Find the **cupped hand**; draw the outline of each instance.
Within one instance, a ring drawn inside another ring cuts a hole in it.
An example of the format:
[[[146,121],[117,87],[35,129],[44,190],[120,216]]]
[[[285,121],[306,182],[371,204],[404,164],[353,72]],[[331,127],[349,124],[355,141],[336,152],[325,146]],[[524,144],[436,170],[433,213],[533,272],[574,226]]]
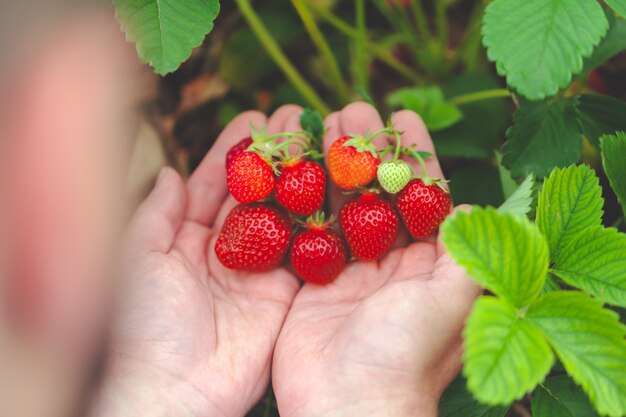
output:
[[[256,274],[228,270],[220,264],[213,250],[217,233],[227,214],[236,203],[227,193],[225,174],[225,155],[229,148],[250,133],[250,124],[257,126],[266,125],[270,134],[297,128],[300,107],[284,106],[268,120],[258,112],[242,113],[226,128],[186,185],[172,169],[166,169],[160,174],[153,192],[138,210],[131,226],[129,236],[132,258],[120,292],[124,293],[112,338],[113,347],[103,391],[97,407],[97,415],[132,415],[126,401],[138,407],[136,415],[152,415],[147,409],[156,408],[154,415],[241,416],[258,401],[268,387],[274,345],[291,303],[299,287],[297,279],[283,268]]]
[[[438,240],[411,242],[406,235],[400,237],[397,247],[377,262],[350,262],[334,283],[326,286],[304,285],[294,300],[276,345],[273,367],[273,385],[281,416],[404,416],[436,416],[439,397],[460,369],[462,344],[461,333],[465,318],[480,290],[453,261]],[[327,150],[334,140],[345,134],[375,132],[384,126],[376,110],[364,103],[355,103],[328,117],[325,122],[327,130],[324,145]],[[418,149],[434,153],[433,144],[421,119],[411,111],[400,111],[391,118],[396,130],[403,131],[403,145],[415,143]],[[426,162],[429,177],[444,178],[438,162],[435,156]],[[336,212],[346,197],[336,190],[331,190],[331,204]],[[385,138],[376,138],[380,146],[385,146]],[[419,165],[413,162],[414,167],[419,174]]]

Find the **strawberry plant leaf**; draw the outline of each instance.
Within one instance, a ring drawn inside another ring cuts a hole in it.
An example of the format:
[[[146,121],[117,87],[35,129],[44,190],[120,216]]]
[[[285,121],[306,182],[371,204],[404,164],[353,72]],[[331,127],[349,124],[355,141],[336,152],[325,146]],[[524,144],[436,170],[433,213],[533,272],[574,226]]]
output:
[[[558,375],[560,376],[549,377],[539,386],[548,393],[561,404],[565,406],[572,417],[596,417],[598,416],[590,402],[587,396],[577,384],[567,375]],[[532,406],[533,416],[535,416],[535,397],[539,388],[534,392]],[[556,413],[554,416],[559,417]],[[548,416],[546,413],[542,415]]]
[[[604,169],[613,190],[617,196],[626,217],[626,164],[624,164],[624,155],[626,155],[626,133],[622,132],[618,132],[614,135],[609,135],[605,136],[600,139],[600,145],[602,152],[602,157]]]
[[[525,179],[513,193],[498,209],[499,212],[507,212],[512,214],[521,216],[525,215],[531,211],[531,206],[533,202],[533,195],[534,177],[530,175],[525,178]]]
[[[626,0],[605,0],[605,3],[616,13],[621,16],[626,18]]]
[[[618,313],[602,308],[601,301],[593,299],[583,293],[575,291],[556,291],[543,296],[529,307],[526,317],[541,330],[563,364],[568,373],[585,391],[600,414],[618,417],[626,413],[626,331],[626,327],[618,321]]]
[[[540,294],[545,294],[551,292],[560,290],[561,288],[559,284],[552,273],[548,273],[546,277],[546,280],[543,288]]]
[[[538,228],[525,218],[508,213],[500,213],[494,208],[473,207],[471,213],[457,212],[446,220],[442,226],[442,239],[449,253],[479,284],[518,307],[523,307],[537,297],[544,285],[548,264],[548,244]]]
[[[507,199],[512,195],[519,186],[519,185],[512,177],[510,172],[502,163],[502,154],[496,150],[495,156],[498,166],[501,184],[504,196]]]
[[[617,18],[614,14],[607,10],[606,15],[609,22],[609,29],[606,36],[594,50],[592,55],[589,58],[585,59],[582,72],[584,74],[599,66],[626,48],[626,20],[621,18]]]
[[[576,106],[576,100],[560,100],[536,102],[530,102],[523,100],[517,113],[512,127],[508,130],[506,135],[508,139],[504,146],[503,164],[510,167],[513,177],[525,176],[531,173],[539,177],[547,176],[554,166],[562,167],[578,162],[582,149],[582,141]]]
[[[580,117],[580,121],[585,135],[594,146],[599,147],[599,140],[601,136],[608,134],[612,134],[618,131],[626,130],[626,102],[613,97],[594,94],[587,94],[578,97],[578,108]]]
[[[163,75],[174,71],[191,55],[192,49],[200,45],[205,37],[213,28],[213,22],[219,13],[220,5],[218,0],[112,0],[116,10],[116,16],[126,34],[128,40],[135,43],[138,55],[142,62],[147,63],[153,67],[156,73]]]
[[[599,299],[611,304],[626,307],[626,235],[613,228],[604,228],[599,225],[586,229],[572,238],[568,244],[563,247],[553,259],[554,264],[551,271],[568,284],[581,289]]]
[[[493,407],[479,402],[475,399],[467,389],[467,380],[460,375],[447,387],[440,400],[438,417],[504,417],[509,409],[509,406],[497,406]]]
[[[468,318],[464,332],[465,343],[464,362],[464,374],[468,381],[468,388],[477,399],[488,405],[509,404],[531,390],[544,379],[554,362],[554,356],[549,346],[537,328],[527,321],[514,307],[503,300],[488,295],[479,298]]]
[[[453,125],[462,119],[463,115],[457,106],[445,101],[443,93],[441,89],[437,87],[430,87],[426,88],[408,88],[398,90],[388,96],[387,101],[390,106],[397,108],[401,108],[411,110],[420,115],[428,129],[432,131],[436,131],[444,129]]]
[[[537,209],[536,224],[546,237],[550,247],[551,258],[558,258],[559,252],[579,234],[588,228],[601,224],[603,211],[603,203],[602,192],[598,178],[591,168],[584,166],[572,166],[565,169],[555,169],[544,183],[540,195]]]
[[[325,129],[324,130],[323,117],[318,111],[308,108],[307,107],[299,117],[299,119],[302,129],[312,135],[315,140],[320,142],[323,138]]]
[[[565,403],[542,385],[540,385],[534,390],[532,398],[531,408],[532,416],[535,417],[574,417],[568,408],[567,408]]]
[[[608,22],[602,7],[596,0],[495,0],[487,7],[483,20],[483,43],[486,48],[489,59],[496,62],[499,74],[507,77],[507,85],[515,88],[520,94],[532,100],[539,100],[556,94],[559,89],[567,87],[572,79],[572,75],[581,71],[584,57],[590,56],[608,30]]]

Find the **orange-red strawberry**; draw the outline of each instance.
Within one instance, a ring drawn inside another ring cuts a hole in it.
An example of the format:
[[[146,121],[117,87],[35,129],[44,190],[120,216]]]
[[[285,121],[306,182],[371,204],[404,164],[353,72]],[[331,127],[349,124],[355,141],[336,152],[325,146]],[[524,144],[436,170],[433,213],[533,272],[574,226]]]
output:
[[[324,285],[334,281],[336,277],[340,274],[346,262],[347,255],[344,242],[339,234],[329,229],[327,224],[316,222],[309,222],[306,230],[297,235],[292,242],[290,257],[291,264],[298,275],[306,282],[318,285]]]
[[[253,142],[252,137],[248,137],[243,139],[236,144],[231,147],[226,155],[226,169],[228,169],[232,163],[236,156],[243,152],[251,146]]]
[[[372,145],[371,140],[358,136],[353,137],[345,136],[336,140],[331,146],[328,152],[328,168],[330,176],[334,183],[340,188],[344,190],[353,190],[358,187],[364,187],[376,178],[377,168],[381,161],[374,146]]]
[[[396,206],[405,224],[411,235],[415,238],[425,238],[431,236],[439,227],[451,210],[451,199],[450,194],[437,183],[433,183],[430,178],[412,180],[403,190],[399,195],[396,201]]]
[[[283,168],[276,182],[275,194],[276,200],[285,208],[296,215],[307,216],[317,211],[323,206],[326,187],[326,178],[324,170],[320,165],[314,162],[294,160],[296,161],[288,161],[283,163]]]
[[[235,157],[227,170],[227,183],[229,191],[238,202],[243,203],[249,203],[258,201],[268,196],[273,190],[275,181],[273,169],[269,162],[255,152],[245,151],[240,153]]]
[[[368,192],[354,200],[347,202],[341,209],[339,215],[339,222],[344,236],[353,255],[359,260],[376,260],[386,254],[397,237],[399,229],[399,219],[395,209],[391,203],[381,198],[379,194],[372,192]]]
[[[267,271],[281,264],[288,249],[292,225],[288,215],[281,209],[265,204],[258,203],[247,205],[239,204],[227,216],[215,244],[215,251],[220,262],[228,268],[237,270],[252,271]]]

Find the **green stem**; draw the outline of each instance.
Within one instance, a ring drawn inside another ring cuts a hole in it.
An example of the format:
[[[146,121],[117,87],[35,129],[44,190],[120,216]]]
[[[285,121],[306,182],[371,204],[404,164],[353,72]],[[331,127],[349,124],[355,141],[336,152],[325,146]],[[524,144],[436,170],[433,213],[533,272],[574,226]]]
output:
[[[419,74],[414,71],[408,66],[404,64],[392,55],[389,50],[367,39],[365,45],[372,54],[402,75],[414,82],[418,84],[422,84],[423,80]],[[338,30],[353,39],[358,38],[358,31],[322,7],[321,7],[310,0],[306,0],[308,5],[316,14]]]
[[[406,13],[403,7],[397,4],[390,8],[390,7],[386,2],[386,0],[374,0],[374,4],[378,9],[387,19],[391,25],[395,28],[399,27],[404,36],[404,40],[410,43],[416,62],[419,62],[419,57],[418,53],[420,46],[418,34],[416,34]]]
[[[422,175],[418,177],[420,178],[425,178],[427,177],[426,172],[426,167],[425,162],[420,153],[412,149],[407,147],[402,151],[406,154],[410,156],[418,161],[422,169]]]
[[[394,155],[394,160],[398,160],[400,156],[401,146],[401,135],[400,133],[396,131],[394,134],[396,138],[395,150]]]
[[[448,23],[446,14],[447,10],[447,5],[445,0],[435,0],[436,25],[439,42],[445,55],[445,52],[447,47],[448,33]]]
[[[235,0],[240,11],[267,52],[274,61],[304,98],[317,110],[324,116],[330,113],[330,109],[287,58],[276,41],[269,32],[261,20],[252,7],[249,0]]]
[[[365,50],[367,39],[365,9],[364,0],[356,0],[356,17],[357,35],[355,41],[355,73],[357,80],[357,84],[361,86],[367,91],[369,87],[368,76],[368,65],[369,65]]]
[[[489,90],[485,90],[471,93],[454,97],[449,100],[449,103],[457,105],[466,104],[472,102],[490,99],[506,97],[511,97],[512,93],[506,89],[493,89]]]
[[[432,35],[428,26],[425,12],[423,8],[421,0],[411,0],[411,7],[418,30],[424,38],[428,40],[432,39]]]
[[[340,68],[334,55],[329,45],[303,0],[291,0],[313,42],[325,61],[329,70],[329,77],[341,101],[345,104],[351,101],[351,96],[343,79]]]

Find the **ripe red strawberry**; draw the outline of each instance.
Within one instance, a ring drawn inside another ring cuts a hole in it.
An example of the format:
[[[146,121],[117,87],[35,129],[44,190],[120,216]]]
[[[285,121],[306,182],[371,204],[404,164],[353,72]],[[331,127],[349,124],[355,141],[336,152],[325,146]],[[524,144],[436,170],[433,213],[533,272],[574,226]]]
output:
[[[373,192],[369,192],[356,199],[348,202],[341,208],[339,215],[340,226],[352,253],[357,259],[366,260],[373,260],[378,259],[385,255],[397,237],[399,229],[399,218],[392,204]]]
[[[451,198],[449,193],[436,183],[431,183],[431,179],[425,179],[426,183],[421,179],[415,179],[410,182],[399,195],[396,201],[396,206],[403,220],[411,235],[415,238],[425,238],[431,236],[445,219],[450,212],[451,208]]]
[[[371,144],[371,140],[359,136],[355,137],[345,136],[336,140],[331,146],[328,152],[328,169],[331,178],[339,188],[346,190],[353,190],[358,187],[363,187],[367,185],[376,178],[377,168],[381,161],[376,151],[375,147]]]
[[[236,144],[231,147],[226,155],[226,169],[228,170],[236,156],[245,151],[253,142],[252,137],[248,137],[243,139]]]
[[[255,152],[244,151],[235,157],[227,170],[227,183],[229,191],[238,202],[243,203],[249,203],[258,201],[268,196],[273,190],[275,181],[272,166],[268,162]]]
[[[258,203],[247,205],[240,204],[231,211],[226,218],[215,245],[215,251],[220,262],[226,267],[231,269],[249,271],[267,271],[281,264],[288,249],[291,231],[291,222],[287,214],[280,209],[267,204]]]
[[[313,222],[308,225],[308,229],[295,237],[292,243],[290,255],[291,264],[298,275],[306,282],[318,285],[324,285],[333,281],[341,272],[346,262],[347,255],[344,242],[339,234],[328,229],[326,224]]]
[[[324,170],[319,164],[308,161],[300,161],[296,160],[283,163],[283,169],[276,182],[275,196],[277,201],[285,208],[291,212],[298,215],[305,216],[309,215],[319,210],[322,206],[324,201],[326,186],[326,178]]]

